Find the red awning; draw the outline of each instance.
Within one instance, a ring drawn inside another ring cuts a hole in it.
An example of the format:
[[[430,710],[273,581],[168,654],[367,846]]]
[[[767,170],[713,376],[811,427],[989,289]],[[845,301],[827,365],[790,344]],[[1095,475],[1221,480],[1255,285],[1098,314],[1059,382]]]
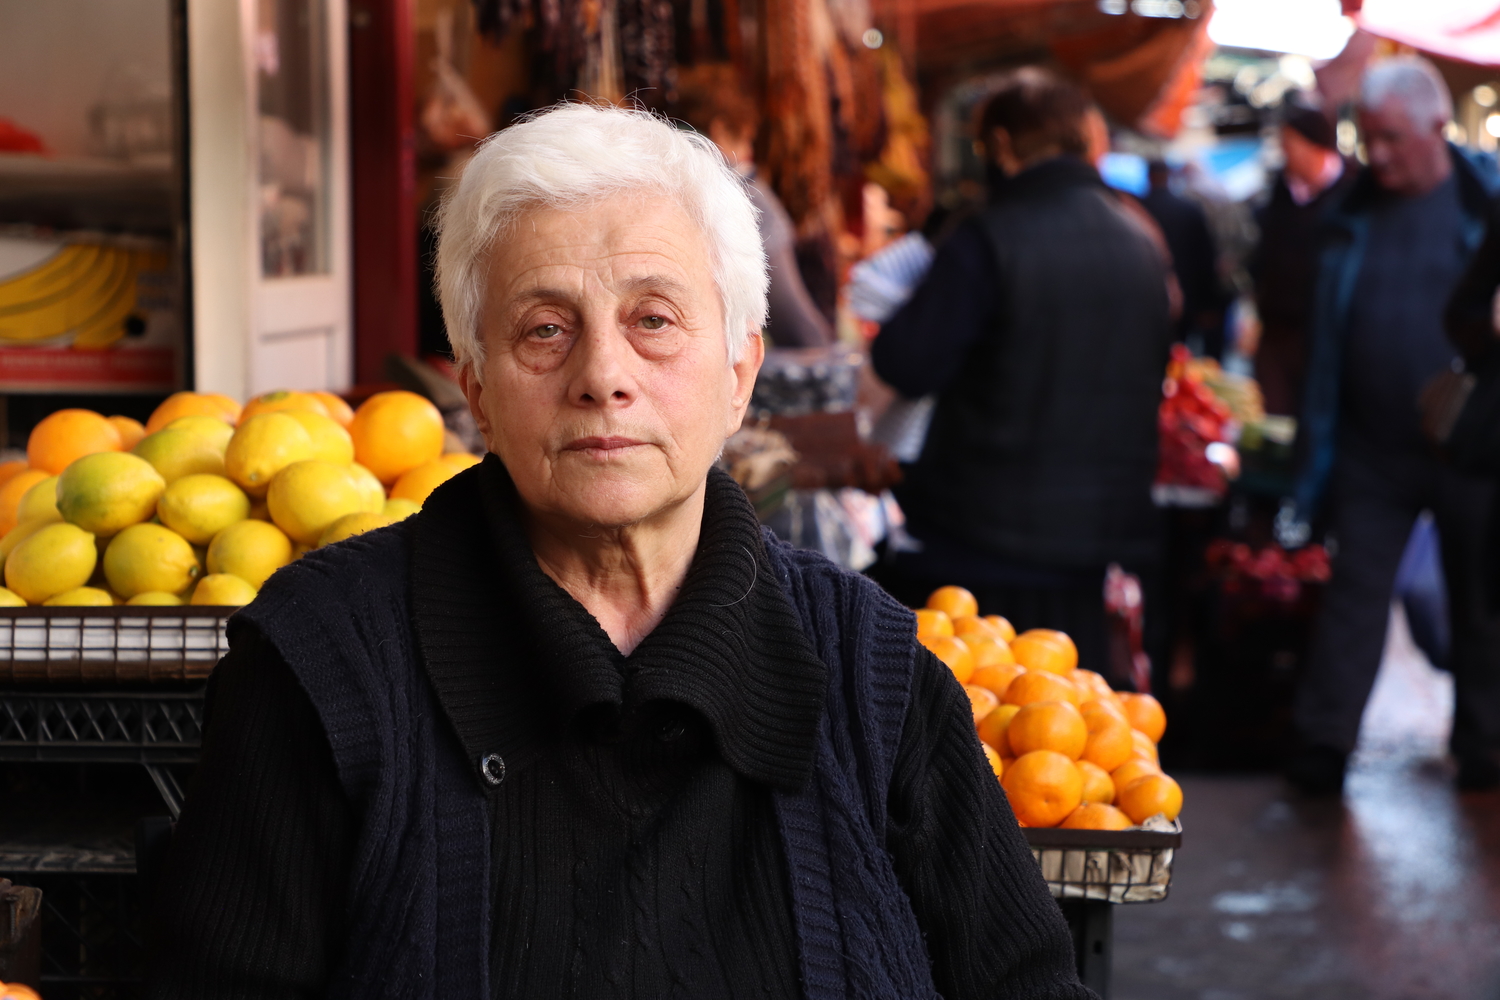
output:
[[[1493,0],[1365,0],[1356,18],[1361,28],[1370,33],[1441,57],[1477,65],[1500,67],[1500,2]]]

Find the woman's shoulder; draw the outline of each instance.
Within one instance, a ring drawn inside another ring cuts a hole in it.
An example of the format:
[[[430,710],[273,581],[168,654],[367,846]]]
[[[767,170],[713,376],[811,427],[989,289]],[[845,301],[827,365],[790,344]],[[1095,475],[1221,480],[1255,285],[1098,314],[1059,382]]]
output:
[[[861,619],[873,619],[865,624],[883,623],[915,636],[914,614],[868,577],[840,565],[818,551],[794,546],[776,536],[770,529],[763,528],[762,533],[767,554],[782,586],[806,623],[817,620],[816,607],[835,608],[837,617],[842,619],[852,614]],[[840,621],[843,627],[860,623]]]

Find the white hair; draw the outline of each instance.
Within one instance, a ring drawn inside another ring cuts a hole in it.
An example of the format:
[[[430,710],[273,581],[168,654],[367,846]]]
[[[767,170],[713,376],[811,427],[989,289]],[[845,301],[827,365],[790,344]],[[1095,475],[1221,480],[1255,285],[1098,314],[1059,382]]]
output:
[[[1414,124],[1420,127],[1432,124],[1445,124],[1451,120],[1453,113],[1452,99],[1446,83],[1431,62],[1418,56],[1398,56],[1378,62],[1365,73],[1361,84],[1360,105],[1366,108],[1377,109],[1392,99],[1403,107]]]
[[[541,206],[577,210],[614,194],[642,191],[657,192],[677,201],[705,234],[723,314],[730,362],[737,361],[748,338],[763,326],[767,315],[767,262],[747,186],[710,141],[643,110],[570,102],[553,106],[491,136],[481,144],[438,211],[437,288],[456,364],[479,372],[486,354],[479,328],[490,250],[524,212]]]

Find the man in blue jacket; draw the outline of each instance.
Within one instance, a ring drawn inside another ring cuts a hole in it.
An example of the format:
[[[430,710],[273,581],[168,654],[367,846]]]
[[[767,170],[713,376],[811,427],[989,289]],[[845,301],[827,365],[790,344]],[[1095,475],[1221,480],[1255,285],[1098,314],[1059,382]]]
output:
[[[1493,171],[1444,141],[1452,106],[1446,86],[1429,62],[1412,57],[1387,60],[1369,70],[1362,84],[1360,122],[1369,163],[1341,207],[1333,212],[1320,264],[1301,428],[1303,464],[1293,503],[1282,510],[1277,527],[1284,544],[1306,542],[1309,522],[1324,505],[1337,556],[1294,714],[1304,747],[1288,768],[1290,780],[1309,792],[1338,792],[1382,654],[1394,579],[1411,529],[1423,509],[1433,511],[1440,533],[1452,628],[1456,707],[1451,741],[1460,787],[1475,789],[1500,786],[1500,618],[1489,612],[1481,591],[1483,540],[1494,483],[1461,474],[1441,464],[1421,434],[1417,400],[1425,383],[1454,364],[1455,353],[1442,328],[1444,305],[1484,235],[1486,206],[1496,186]]]

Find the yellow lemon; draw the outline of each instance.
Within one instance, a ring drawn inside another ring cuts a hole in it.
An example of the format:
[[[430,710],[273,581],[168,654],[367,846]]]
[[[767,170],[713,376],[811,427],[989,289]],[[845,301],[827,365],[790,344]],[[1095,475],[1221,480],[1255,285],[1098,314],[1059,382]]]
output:
[[[231,439],[225,454],[225,467],[228,476],[252,497],[265,497],[274,476],[287,466],[313,457],[313,443],[311,437],[298,420],[284,412],[270,412],[251,417],[242,423]]]
[[[202,578],[194,589],[189,603],[193,605],[242,606],[253,601],[257,593],[256,588],[246,581],[233,574],[209,574]]]
[[[43,606],[113,606],[115,602],[109,592],[99,588],[83,586],[65,591],[46,600]]]
[[[478,456],[465,452],[454,452],[441,455],[440,460],[453,465],[460,470],[467,468],[480,463],[482,459]]]
[[[136,455],[122,452],[101,452],[75,460],[59,477],[57,506],[65,520],[97,535],[108,537],[128,526],[149,519],[155,512],[156,503],[166,485],[165,480],[148,461]]]
[[[17,523],[38,520],[57,521],[62,519],[57,507],[57,475],[40,481],[23,496],[17,508]]]
[[[287,466],[272,481],[267,500],[273,522],[295,541],[308,545],[315,544],[324,531],[335,521],[347,514],[360,512],[366,500],[345,467],[322,461],[303,461]]]
[[[51,520],[39,520],[19,523],[0,540],[0,564],[4,561],[18,544],[43,527],[52,523],[57,523],[58,518]]]
[[[421,465],[402,474],[392,487],[390,495],[392,499],[408,499],[422,505],[433,489],[461,471],[455,464],[439,459]]]
[[[325,530],[318,541],[319,548],[392,523],[391,519],[382,514],[373,514],[366,512],[357,512],[340,517]]]
[[[207,568],[210,575],[233,574],[258,589],[276,570],[292,560],[292,544],[286,535],[273,524],[258,520],[248,519],[229,526],[214,537],[207,550]]]
[[[354,448],[352,439],[347,430],[328,416],[305,410],[291,410],[286,413],[299,422],[308,433],[313,445],[313,458],[341,465],[349,465],[354,460]]]
[[[148,591],[136,595],[126,601],[126,605],[137,606],[178,606],[184,603],[182,599],[175,594],[158,591]]]
[[[371,513],[381,513],[387,501],[385,488],[372,472],[357,462],[347,467],[365,501],[363,511]]]
[[[67,523],[53,523],[42,527],[18,545],[7,558],[4,573],[6,586],[29,604],[39,604],[56,595],[85,585],[92,576],[97,559],[94,536],[76,525]],[[99,453],[117,455],[122,453]]]
[[[200,574],[197,559],[186,539],[168,528],[154,524],[138,524],[124,529],[110,541],[104,556],[104,575],[114,591],[127,598],[149,591],[181,592],[187,589]]]
[[[415,514],[421,509],[421,505],[414,501],[402,498],[394,498],[385,502],[382,512],[393,523]]]
[[[219,445],[212,436],[191,428],[169,427],[143,438],[133,449],[133,453],[148,461],[168,484],[187,475],[200,474],[224,475],[224,446]],[[208,418],[183,418],[188,419],[212,419]]]
[[[22,607],[26,606],[26,602],[18,595],[8,589],[0,588],[0,607]]]
[[[249,499],[239,487],[222,476],[199,474],[184,477],[168,485],[157,503],[158,516],[163,524],[194,544],[207,544],[219,531],[248,517],[251,506]]]
[[[166,425],[162,430],[184,430],[198,434],[214,444],[222,456],[234,432],[234,427],[223,420],[212,416],[192,415],[177,418]]]

